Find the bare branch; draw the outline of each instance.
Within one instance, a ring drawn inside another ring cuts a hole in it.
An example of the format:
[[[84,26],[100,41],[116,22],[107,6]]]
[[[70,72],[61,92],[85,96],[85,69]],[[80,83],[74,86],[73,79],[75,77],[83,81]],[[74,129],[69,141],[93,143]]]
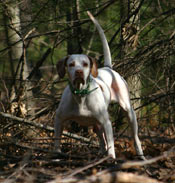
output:
[[[41,124],[42,123],[38,123],[33,121],[27,120],[23,118],[17,117],[7,113],[1,112],[0,111],[0,116],[20,122],[26,125],[33,126],[37,128],[38,128],[52,132],[54,132],[54,128],[50,126]],[[95,145],[99,145],[95,142],[91,142],[91,140],[87,138],[68,132],[65,132],[64,130],[63,135],[68,137],[71,138],[82,141],[86,143],[91,143]]]
[[[149,183],[162,183],[154,179],[146,177],[147,176],[142,176],[131,173],[123,172],[109,172],[111,173],[106,173],[99,176],[93,175],[83,179],[82,180],[77,178],[72,177],[74,178],[64,179],[62,181],[60,177],[59,177],[52,181],[48,182],[49,183],[93,183],[97,182],[104,183],[142,183],[140,182]]]

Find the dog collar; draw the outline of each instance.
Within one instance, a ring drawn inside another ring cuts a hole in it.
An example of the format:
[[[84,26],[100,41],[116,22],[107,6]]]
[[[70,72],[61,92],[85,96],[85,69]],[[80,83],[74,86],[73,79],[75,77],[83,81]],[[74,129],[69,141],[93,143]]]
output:
[[[81,90],[77,89],[75,89],[72,85],[70,81],[69,82],[69,86],[72,93],[72,94],[81,96],[82,97],[86,95],[88,95],[97,89],[98,87],[95,88],[91,90],[89,90],[90,84],[90,82],[93,80],[89,78],[87,85],[87,87],[86,88]]]

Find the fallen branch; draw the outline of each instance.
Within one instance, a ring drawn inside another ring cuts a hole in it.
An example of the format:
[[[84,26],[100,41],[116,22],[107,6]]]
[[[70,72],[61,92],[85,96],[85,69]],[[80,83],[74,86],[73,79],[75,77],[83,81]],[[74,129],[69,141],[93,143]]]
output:
[[[171,157],[175,156],[175,147],[172,147],[170,150],[165,152],[161,155],[157,157],[153,158],[152,158],[148,160],[141,161],[127,162],[120,165],[119,166],[120,169],[126,169],[137,166],[143,166],[154,163],[162,159]]]
[[[154,163],[158,161],[166,158],[175,157],[175,147],[173,147],[168,151],[164,152],[163,155],[157,156],[159,157],[152,158],[148,160],[140,161],[129,161],[121,164],[117,164],[117,165],[111,168],[109,168],[97,173],[98,176],[111,172],[115,171],[119,171],[123,169],[127,169],[131,168],[144,166]]]
[[[99,172],[95,175],[90,176],[80,180],[80,179],[73,177],[74,176],[77,174],[82,172],[83,171],[93,167],[103,162],[109,158],[110,157],[103,158],[96,162],[94,162],[82,168],[80,168],[76,170],[65,178],[61,178],[60,176],[54,180],[48,183],[92,183],[96,182],[105,183],[138,183],[142,182],[149,183],[160,183],[160,182],[154,179],[146,177],[147,176],[142,176],[131,173],[121,172],[117,172],[115,171],[119,171],[122,169],[126,169],[134,167],[143,166],[154,163],[162,159],[171,157],[175,156],[175,146],[168,151],[164,152],[163,155],[147,160],[141,161],[128,162],[121,164],[118,165],[113,168],[107,169],[103,171]]]
[[[54,128],[48,125],[43,125],[43,124],[32,121],[22,118],[14,116],[8,113],[0,112],[0,116],[16,121],[20,122],[26,125],[33,126],[37,128],[39,128],[47,131],[54,132]],[[87,138],[81,136],[68,132],[63,131],[63,135],[68,137],[71,138],[82,141],[86,143],[90,143],[94,145],[98,145],[99,144],[95,142],[91,142],[91,140]]]
[[[69,159],[67,158],[71,159],[69,158],[74,159],[83,159],[83,157],[74,155],[69,155],[65,153],[52,150],[49,150],[45,148],[41,148],[33,146],[30,146],[23,144],[13,141],[11,142],[9,142],[15,144],[17,147],[29,150],[41,152],[46,153],[52,155],[53,159],[55,156],[58,160],[60,158],[61,159]],[[57,160],[53,160],[56,161],[57,161]],[[51,162],[53,162],[52,160]]]
[[[91,163],[86,166],[85,166],[81,168],[79,168],[75,170],[70,174],[66,177],[68,178],[74,176],[77,174],[82,172],[88,169],[98,165],[107,160],[110,158],[111,158],[111,156],[107,156],[107,157],[101,159]]]
[[[54,180],[53,180],[47,183],[97,183],[95,182],[104,183],[144,183],[160,183],[160,182],[154,179],[143,176],[137,175],[133,173],[121,172],[111,172],[99,176],[93,175],[83,179],[74,178],[64,179],[64,180],[59,177]]]

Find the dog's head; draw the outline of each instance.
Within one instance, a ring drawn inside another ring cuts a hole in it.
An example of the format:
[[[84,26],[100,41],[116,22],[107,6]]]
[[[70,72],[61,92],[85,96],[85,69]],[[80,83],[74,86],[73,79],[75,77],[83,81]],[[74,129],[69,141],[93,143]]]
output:
[[[89,78],[90,73],[93,77],[97,77],[98,73],[97,66],[95,59],[92,58],[88,56],[81,54],[74,54],[61,59],[57,64],[57,70],[60,78],[63,78],[66,72],[66,68],[67,68],[68,76],[71,83],[74,88],[78,89],[82,89],[83,86],[87,84],[87,81]]]

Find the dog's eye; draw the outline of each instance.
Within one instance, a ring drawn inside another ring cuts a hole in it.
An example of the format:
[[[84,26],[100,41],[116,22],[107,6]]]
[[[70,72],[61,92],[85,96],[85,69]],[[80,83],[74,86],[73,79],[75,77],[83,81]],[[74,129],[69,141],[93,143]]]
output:
[[[88,63],[84,62],[83,63],[83,67],[88,67]]]
[[[69,67],[74,67],[75,65],[75,63],[73,62],[69,64]]]

